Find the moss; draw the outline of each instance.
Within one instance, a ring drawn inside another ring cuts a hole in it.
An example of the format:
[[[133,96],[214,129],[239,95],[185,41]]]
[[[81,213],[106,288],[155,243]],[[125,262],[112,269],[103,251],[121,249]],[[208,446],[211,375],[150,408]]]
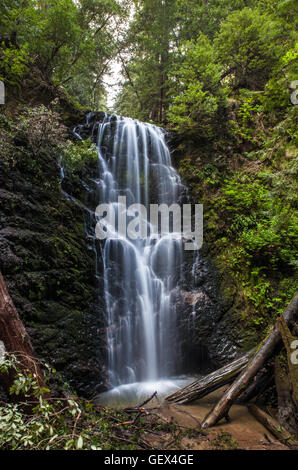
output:
[[[238,449],[238,444],[239,446],[237,439],[233,438],[231,434],[227,432],[223,431],[217,435],[216,439],[212,441],[212,445],[217,448],[223,450],[234,450]]]
[[[255,137],[253,141],[247,136],[233,134],[229,128],[217,142],[207,143],[203,141],[194,143],[189,140],[183,140],[174,153],[174,160],[183,180],[189,188],[192,202],[204,204],[204,243],[210,257],[220,273],[220,290],[224,300],[224,310],[232,323],[238,317],[237,327],[243,349],[249,348],[263,337],[269,327],[291,299],[296,289],[295,273],[297,228],[298,224],[296,212],[297,202],[297,165],[294,160],[295,136],[294,125],[297,111],[294,107],[273,121],[271,128],[268,120],[266,131],[259,128],[257,122],[251,119],[250,126]],[[235,113],[234,117],[243,127],[242,116]],[[257,119],[267,119],[265,113]]]
[[[4,150],[0,147],[0,220],[5,228],[0,235],[0,268],[8,284],[9,290],[22,319],[28,329],[37,355],[53,364],[57,364],[65,380],[69,381],[81,394],[93,394],[99,382],[99,377],[104,375],[100,358],[101,338],[98,332],[102,327],[98,294],[94,281],[95,260],[93,252],[89,250],[84,232],[85,213],[81,208],[65,197],[61,190],[58,160],[62,150],[53,142],[46,141],[44,146],[36,154],[31,147],[27,126],[11,147],[7,145]],[[67,193],[81,197],[83,204],[84,190],[82,182],[82,172],[79,168],[71,177],[66,176]],[[3,142],[9,139],[8,133],[16,134],[13,130],[20,115],[8,122],[6,118],[4,127],[0,128],[4,133]],[[85,172],[90,162],[87,157]],[[80,190],[76,192],[75,179]]]

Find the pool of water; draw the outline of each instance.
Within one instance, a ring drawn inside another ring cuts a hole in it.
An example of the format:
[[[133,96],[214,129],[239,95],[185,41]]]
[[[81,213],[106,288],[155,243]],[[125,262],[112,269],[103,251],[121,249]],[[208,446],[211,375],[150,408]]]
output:
[[[103,406],[115,407],[134,406],[140,404],[148,398],[152,396],[154,392],[157,392],[157,396],[152,403],[162,402],[165,397],[195,380],[197,379],[193,377],[178,377],[176,378],[161,379],[157,381],[152,381],[138,382],[120,385],[97,396],[95,402]]]

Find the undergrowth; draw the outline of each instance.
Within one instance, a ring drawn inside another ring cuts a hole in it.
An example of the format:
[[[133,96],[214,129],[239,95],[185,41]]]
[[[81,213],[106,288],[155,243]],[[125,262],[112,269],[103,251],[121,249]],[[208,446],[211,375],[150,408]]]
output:
[[[0,450],[111,450],[174,449],[185,448],[183,438],[195,438],[205,435],[202,431],[180,427],[174,420],[166,420],[158,414],[158,405],[147,408],[140,406],[132,408],[116,409],[104,408],[91,401],[80,398],[68,391],[64,391],[63,396],[58,398],[44,398],[51,390],[39,387],[37,377],[21,372],[20,366],[15,356],[6,354],[0,363],[0,374],[14,373],[14,381],[10,388],[10,398],[8,402],[0,401]],[[45,372],[46,381],[57,372],[48,365],[43,365]]]

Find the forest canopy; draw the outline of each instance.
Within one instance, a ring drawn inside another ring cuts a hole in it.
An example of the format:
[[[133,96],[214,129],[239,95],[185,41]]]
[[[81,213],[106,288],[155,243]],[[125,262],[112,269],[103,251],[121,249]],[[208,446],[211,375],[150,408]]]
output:
[[[227,96],[245,90],[265,92],[264,107],[283,107],[283,92],[294,76],[294,65],[297,54],[295,23],[297,16],[297,6],[293,0],[239,0],[235,1],[203,0],[50,0],[2,0],[0,8],[0,77],[6,85],[21,90],[27,77],[61,87],[76,101],[83,106],[94,109],[105,108],[106,98],[105,82],[109,82],[109,74],[116,60],[121,65],[115,109],[117,113],[162,124],[168,123],[177,130],[191,133],[199,131],[207,137],[212,134],[210,123],[226,105]],[[268,86],[275,103],[269,103]],[[282,89],[278,99],[275,92],[275,88]]]
[[[102,78],[116,52],[116,47],[114,39],[115,22],[117,18],[124,18],[126,14],[126,6],[115,0],[81,0],[80,2],[71,0],[52,0],[48,2],[44,0],[4,0],[0,6],[0,40],[1,44],[0,61],[0,77],[9,85],[20,88],[24,80],[29,76],[34,79],[61,86],[83,106],[99,107],[104,101],[105,92],[103,87]]]
[[[222,363],[232,354],[250,351],[271,332],[274,324],[279,324],[286,348],[273,360],[267,354],[276,338],[274,330],[266,353],[255,372],[267,361],[264,375],[257,375],[250,384],[265,380],[270,391],[274,373],[278,398],[286,403],[290,386],[283,380],[293,368],[286,362],[289,355],[287,326],[277,321],[293,297],[297,309],[297,194],[298,166],[297,162],[298,70],[297,22],[298,4],[293,0],[0,0],[0,282],[2,273],[2,299],[7,299],[6,282],[20,316],[29,333],[49,389],[31,375],[23,376],[21,364],[14,356],[0,363],[0,370],[12,402],[0,401],[0,449],[122,449],[148,448],[139,429],[165,431],[165,422],[154,422],[138,407],[132,422],[123,411],[113,415],[74,395],[71,389],[88,399],[109,387],[104,356],[109,354],[105,330],[115,331],[117,324],[107,325],[104,301],[110,294],[99,291],[105,289],[101,251],[90,228],[95,220],[94,204],[110,185],[111,180],[101,180],[96,135],[115,143],[113,154],[97,136],[100,153],[112,167],[124,145],[129,162],[138,160],[123,137],[112,140],[113,131],[95,133],[109,122],[111,130],[118,119],[105,113],[137,119],[154,125],[132,124],[136,127],[155,130],[170,150],[165,166],[173,164],[169,175],[175,182],[174,167],[182,182],[189,202],[204,205],[204,244],[192,268],[188,261],[181,267],[171,261],[173,278],[183,270],[181,303],[176,288],[168,292],[161,282],[162,307],[172,299],[186,309],[177,325],[190,324],[198,349],[186,348],[193,357],[207,358],[212,349],[218,349]],[[119,175],[157,193],[155,173],[144,169],[137,174],[120,165]],[[172,420],[165,437],[169,446],[181,444],[181,431]],[[112,307],[125,320],[122,293],[127,288],[119,283],[113,286],[119,297]],[[39,400],[31,416],[27,415],[22,403],[14,403],[22,397]],[[136,263],[131,261],[123,271],[132,285],[136,285]],[[279,403],[281,423],[290,425],[295,418],[291,406],[285,415]],[[160,311],[152,304],[151,312],[160,326]],[[147,143],[140,145],[143,162],[150,159],[146,153]],[[12,311],[11,303],[5,301],[2,315]],[[168,336],[176,349],[179,333]],[[55,404],[46,397],[49,392],[59,398]],[[143,296],[138,294],[136,300],[144,305]],[[1,95],[3,84],[5,88],[5,104]],[[161,180],[167,172],[158,170]],[[122,338],[135,338],[121,332]],[[194,286],[193,296],[187,285]],[[186,334],[184,344],[191,342]],[[199,428],[199,439],[205,436]]]
[[[283,93],[294,78],[294,65],[297,58],[297,48],[295,28],[295,19],[297,15],[297,7],[293,1],[239,1],[167,0],[146,1],[135,2],[135,13],[129,27],[125,46],[122,55],[127,57],[127,63],[123,70],[124,82],[117,99],[116,108],[117,112],[146,120],[163,123],[170,123],[177,131],[189,133],[199,132],[207,137],[211,135],[210,121],[216,122],[218,115],[227,104],[226,100],[230,96],[239,95],[243,88],[253,92],[266,92],[269,85],[273,96],[275,88],[279,89],[279,101],[269,104],[270,98],[268,93],[264,102],[264,106],[283,107]]]

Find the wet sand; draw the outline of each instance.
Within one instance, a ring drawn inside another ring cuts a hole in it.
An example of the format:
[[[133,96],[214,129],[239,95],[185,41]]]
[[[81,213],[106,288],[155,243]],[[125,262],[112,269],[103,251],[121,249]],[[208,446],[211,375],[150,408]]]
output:
[[[201,439],[189,439],[189,443],[191,449],[211,449],[222,448],[221,445],[217,446],[216,442],[223,432],[228,433],[238,442],[237,449],[254,450],[289,450],[289,448],[281,443],[260,423],[250,414],[246,406],[238,405],[233,405],[230,410],[229,415],[231,419],[229,423],[224,419],[214,427],[209,429],[206,436]],[[161,415],[166,418],[173,418],[182,426],[193,428],[197,428],[207,413],[223,394],[225,386],[198,401],[187,405],[163,405],[160,411]],[[231,449],[234,443],[231,439]],[[230,447],[228,442],[227,447]]]

